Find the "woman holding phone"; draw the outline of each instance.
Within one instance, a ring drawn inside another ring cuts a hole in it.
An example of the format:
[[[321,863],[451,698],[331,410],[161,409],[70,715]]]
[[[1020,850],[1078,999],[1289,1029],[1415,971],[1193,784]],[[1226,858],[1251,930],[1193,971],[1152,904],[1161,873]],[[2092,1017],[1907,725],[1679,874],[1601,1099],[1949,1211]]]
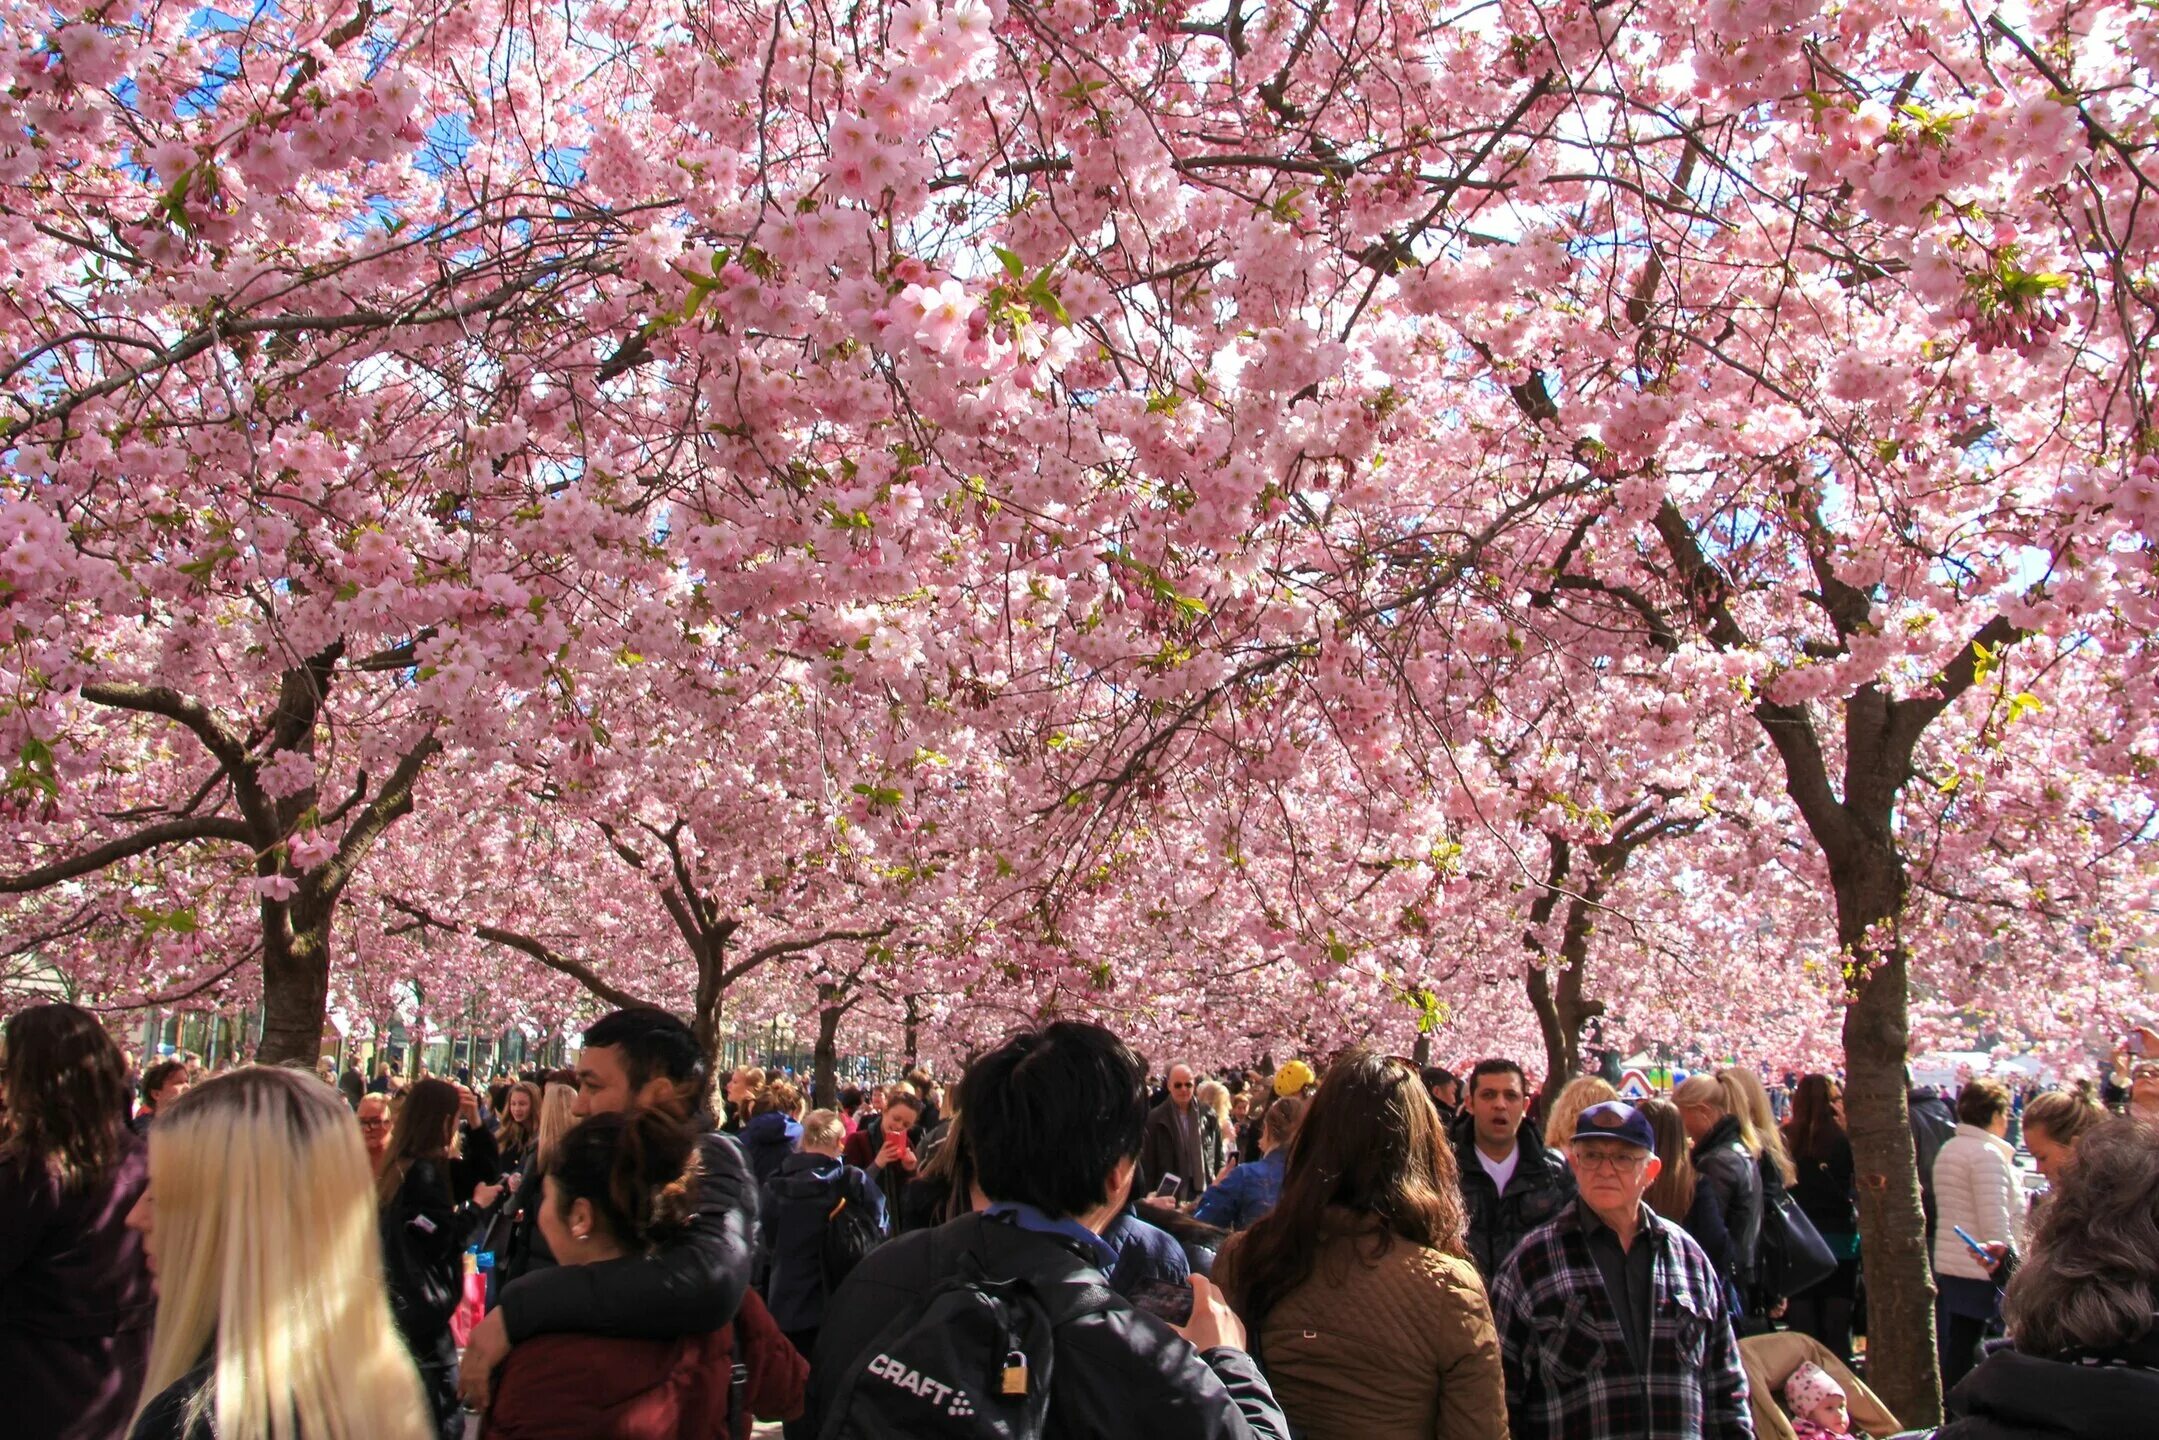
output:
[[[1958,1129],[1940,1150],[1932,1175],[1939,1219],[1933,1254],[1939,1294],[1938,1329],[1943,1386],[1946,1391],[1974,1367],[1978,1344],[1999,1325],[2001,1292],[2009,1257],[2021,1248],[2025,1218],[2012,1150],[2005,1141],[2010,1105],[2009,1091],[1999,1082],[1981,1078],[1964,1086],[1957,1099]]]
[[[912,1094],[901,1093],[890,1099],[884,1112],[880,1142],[867,1168],[883,1194],[888,1215],[899,1215],[906,1188],[920,1167],[921,1104]]]

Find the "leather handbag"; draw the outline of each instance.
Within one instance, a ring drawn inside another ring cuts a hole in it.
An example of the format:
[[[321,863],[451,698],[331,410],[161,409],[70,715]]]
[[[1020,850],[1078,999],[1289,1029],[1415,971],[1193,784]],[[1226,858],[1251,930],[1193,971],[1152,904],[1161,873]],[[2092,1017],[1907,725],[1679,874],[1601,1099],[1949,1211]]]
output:
[[[1759,1276],[1762,1289],[1771,1297],[1787,1299],[1829,1279],[1838,1269],[1839,1259],[1795,1200],[1782,1188],[1765,1196],[1760,1246]]]

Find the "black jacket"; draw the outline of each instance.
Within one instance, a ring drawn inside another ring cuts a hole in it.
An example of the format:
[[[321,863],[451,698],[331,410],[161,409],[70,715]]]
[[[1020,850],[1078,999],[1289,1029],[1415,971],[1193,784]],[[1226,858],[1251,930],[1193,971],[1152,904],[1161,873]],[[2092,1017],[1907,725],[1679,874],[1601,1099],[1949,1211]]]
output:
[[[399,1330],[416,1360],[423,1364],[455,1363],[456,1349],[449,1333],[449,1321],[463,1295],[462,1254],[473,1228],[473,1214],[453,1201],[447,1163],[423,1158],[412,1161],[390,1201],[381,1209],[380,1226],[391,1310]]]
[[[1908,1091],[1908,1119],[1913,1138],[1924,1213],[1928,1236],[1932,1235],[1936,1217],[1932,1172],[1935,1160],[1944,1144],[1954,1135],[1957,1125],[1954,1112],[1938,1091],[1930,1087]]]
[[[1527,1233],[1557,1216],[1576,1196],[1575,1181],[1557,1154],[1546,1147],[1536,1127],[1526,1120],[1517,1132],[1518,1160],[1503,1196],[1477,1158],[1473,1122],[1466,1119],[1455,1132],[1458,1172],[1468,1220],[1467,1244],[1470,1256],[1488,1286],[1504,1261]]]
[[[1732,1243],[1732,1278],[1744,1289],[1754,1279],[1761,1230],[1763,1195],[1762,1175],[1755,1158],[1741,1140],[1739,1122],[1735,1116],[1724,1115],[1692,1149],[1693,1166],[1708,1181],[1719,1202]]]
[[[1200,1353],[1152,1315],[1121,1304],[1072,1319],[1055,1333],[1055,1362],[1045,1433],[1052,1440],[1115,1436],[1122,1440],[1286,1440],[1290,1427],[1253,1361],[1243,1352],[1223,1347]],[[973,1263],[987,1276],[1052,1284],[1081,1279],[1102,1283],[1094,1264],[1059,1240],[978,1214],[968,1214],[936,1229],[900,1236],[874,1251],[856,1267],[828,1308],[814,1356],[805,1422],[811,1434],[819,1430],[840,1387],[891,1323],[938,1284]]]
[[[790,1333],[816,1329],[822,1322],[826,1300],[822,1277],[823,1242],[828,1219],[843,1197],[862,1213],[884,1220],[884,1199],[874,1182],[862,1171],[833,1157],[808,1152],[788,1155],[762,1189],[760,1203],[760,1245],[767,1258],[766,1304],[780,1330]]]
[[[1219,1149],[1221,1143],[1215,1115],[1205,1107],[1193,1103],[1194,1127],[1188,1138],[1181,1130],[1181,1122],[1173,1101],[1166,1100],[1152,1108],[1145,1123],[1133,1194],[1150,1196],[1166,1175],[1179,1176],[1174,1198],[1181,1201],[1197,1199],[1215,1177],[1201,1173],[1207,1169],[1209,1149]]]
[[[475,1186],[500,1182],[505,1168],[500,1157],[499,1145],[494,1136],[481,1125],[461,1123],[459,1128],[461,1139],[459,1157],[452,1162],[451,1176],[454,1199],[460,1204],[472,1200]]]
[[[150,1399],[128,1433],[128,1440],[214,1440],[211,1414],[206,1412],[192,1428],[182,1428],[187,1405],[197,1392],[213,1381],[214,1359],[206,1358],[202,1363]]]
[[[1849,1236],[1858,1234],[1854,1160],[1849,1140],[1841,1132],[1834,1137],[1824,1158],[1793,1157],[1798,1176],[1790,1191],[1800,1209],[1824,1236]]]
[[[501,1202],[501,1214],[506,1222],[497,1249],[497,1277],[503,1287],[535,1270],[552,1267],[557,1263],[537,1223],[538,1210],[544,1199],[544,1179],[539,1170],[536,1151],[528,1151],[517,1169],[521,1177],[518,1191]]]
[[[734,1139],[708,1129],[701,1141],[697,1217],[686,1232],[654,1254],[589,1264],[536,1269],[505,1287],[500,1301],[509,1337],[513,1344],[536,1334],[568,1331],[662,1339],[713,1330],[733,1319],[749,1282],[758,1197]]]
[[[1950,1421],[1936,1432],[1936,1440],[2122,1440],[2153,1433],[2159,1407],[2159,1356],[2146,1357],[2142,1367],[2083,1365],[2000,1350],[1991,1355],[1955,1386],[1946,1403]]]

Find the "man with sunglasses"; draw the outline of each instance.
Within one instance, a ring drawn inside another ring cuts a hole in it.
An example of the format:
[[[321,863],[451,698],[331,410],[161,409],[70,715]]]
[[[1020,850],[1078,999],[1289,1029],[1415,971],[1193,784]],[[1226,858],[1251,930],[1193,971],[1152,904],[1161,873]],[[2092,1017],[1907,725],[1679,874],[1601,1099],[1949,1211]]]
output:
[[[1530,1233],[1501,1266],[1492,1292],[1514,1440],[1569,1440],[1585,1436],[1625,1436],[1632,1440],[1753,1440],[1747,1388],[1723,1288],[1706,1256],[1682,1228],[1663,1219],[1642,1200],[1661,1168],[1649,1119],[1620,1101],[1592,1105],[1576,1122],[1571,1151],[1579,1195],[1568,1211]]]
[[[1169,1072],[1168,1096],[1150,1111],[1145,1127],[1134,1198],[1159,1197],[1182,1205],[1197,1199],[1214,1177],[1207,1173],[1206,1156],[1217,1123],[1212,1112],[1194,1104],[1196,1082],[1193,1070],[1185,1064],[1175,1064]],[[1175,1187],[1164,1190],[1165,1182],[1174,1175]]]

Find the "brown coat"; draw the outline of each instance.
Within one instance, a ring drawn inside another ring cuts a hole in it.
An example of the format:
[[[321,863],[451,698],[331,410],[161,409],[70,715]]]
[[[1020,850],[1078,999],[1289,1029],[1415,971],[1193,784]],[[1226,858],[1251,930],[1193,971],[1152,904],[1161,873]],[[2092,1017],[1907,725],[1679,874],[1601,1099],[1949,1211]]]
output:
[[[1259,1338],[1264,1369],[1291,1424],[1304,1440],[1508,1440],[1508,1422],[1499,1346],[1486,1291],[1471,1261],[1395,1239],[1377,1259],[1370,1258],[1377,1239],[1369,1223],[1332,1212],[1313,1277],[1278,1303],[1263,1321]],[[1216,1271],[1226,1286],[1234,1282],[1237,1240],[1222,1251]]]

